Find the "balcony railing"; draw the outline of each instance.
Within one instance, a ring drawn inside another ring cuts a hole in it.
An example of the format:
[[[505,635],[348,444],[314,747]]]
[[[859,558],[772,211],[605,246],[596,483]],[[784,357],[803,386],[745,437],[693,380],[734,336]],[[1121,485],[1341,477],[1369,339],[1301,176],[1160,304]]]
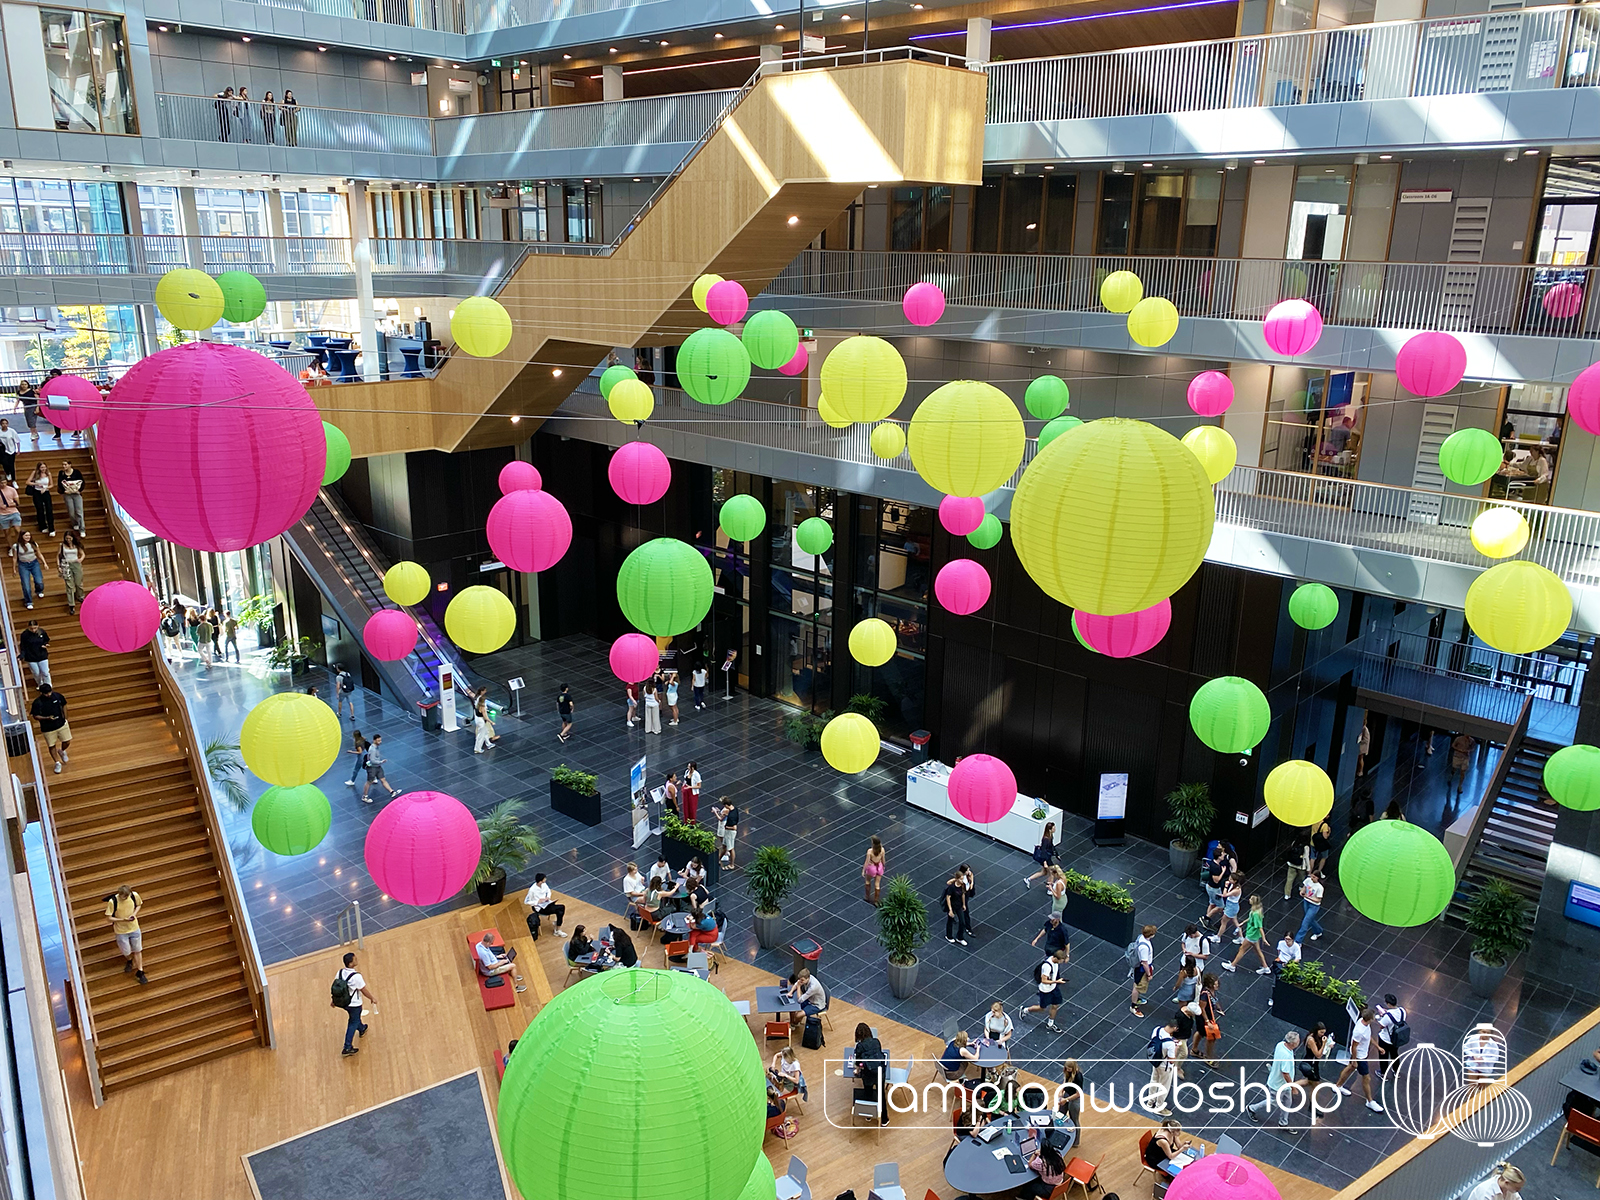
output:
[[[614,11],[633,6],[638,0],[255,0],[270,6],[330,17],[361,20],[462,34],[488,32],[563,18]]]
[[[290,147],[427,156],[433,156],[432,123],[428,117],[273,104],[158,92],[157,103],[160,136],[166,138],[270,147]]]
[[[1592,301],[1597,269],[1565,266],[1151,257],[981,254],[807,250],[771,283],[768,293],[899,303],[910,284],[925,280],[940,285],[952,305],[1104,314],[1098,286],[1111,271],[1132,270],[1143,282],[1145,295],[1166,297],[1186,316],[1260,320],[1279,300],[1302,297],[1316,306],[1330,325],[1583,338],[1600,337],[1600,304]]]
[[[550,150],[684,143],[696,143],[740,90],[728,89],[595,103],[566,105],[437,119],[434,123],[434,153],[441,156],[493,153],[512,154]]]
[[[0,234],[0,276],[161,274],[182,266],[215,271],[241,269],[260,274],[341,274],[351,272],[349,239],[333,238],[280,238],[235,236],[125,235],[101,234]]]

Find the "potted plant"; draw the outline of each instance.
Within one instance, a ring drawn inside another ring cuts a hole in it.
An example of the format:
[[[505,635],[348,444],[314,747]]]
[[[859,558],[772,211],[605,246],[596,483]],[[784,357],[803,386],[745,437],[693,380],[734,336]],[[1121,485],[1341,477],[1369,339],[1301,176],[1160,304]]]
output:
[[[494,806],[477,822],[481,837],[481,855],[479,865],[471,880],[471,885],[475,885],[479,903],[483,905],[499,904],[503,899],[508,870],[521,870],[535,856],[542,852],[542,843],[536,832],[520,820],[524,807],[520,799],[508,799]]]
[[[784,846],[766,845],[759,848],[745,871],[746,890],[754,903],[754,928],[759,945],[765,949],[777,948],[781,943],[781,904],[793,891],[799,879],[799,864]]]
[[[552,810],[592,827],[601,824],[601,800],[595,775],[570,768],[563,764],[552,770],[549,785]]]
[[[865,716],[876,725],[880,725],[887,713],[888,703],[882,698],[865,693],[852,695],[845,710]]]
[[[787,715],[784,720],[784,732],[787,739],[808,751],[820,749],[822,731],[826,723],[825,719],[809,713]]]
[[[257,632],[258,648],[268,648],[275,642],[275,630],[273,622],[273,615],[276,605],[271,594],[256,594],[244,603],[234,615],[241,627],[255,626]]]
[[[673,869],[680,870],[693,858],[698,857],[706,873],[708,885],[715,885],[720,879],[720,869],[715,834],[694,821],[685,821],[667,812],[663,817],[661,843],[663,856]]]
[[[1169,861],[1172,872],[1181,878],[1194,878],[1197,872],[1198,856],[1211,832],[1215,811],[1209,792],[1209,785],[1202,783],[1181,783],[1165,796],[1170,815],[1163,828],[1173,838],[1169,843]]]
[[[1067,889],[1071,896],[1063,919],[1074,928],[1121,948],[1134,941],[1135,913],[1133,899],[1128,887],[1109,881],[1097,880],[1080,871],[1068,870],[1064,874]]]
[[[245,786],[246,775],[238,741],[219,737],[208,740],[203,751],[208,775],[212,783],[218,785],[230,807],[239,813],[246,813],[251,809],[252,800]]]
[[[1352,1001],[1358,1010],[1366,1006],[1367,998],[1358,980],[1341,980],[1330,975],[1319,961],[1301,961],[1285,963],[1273,985],[1272,1014],[1276,1019],[1303,1028],[1309,1028],[1317,1021],[1323,1021],[1336,1042],[1347,1042],[1352,1031],[1347,1007]]]
[[[276,669],[289,669],[292,679],[304,676],[310,662],[321,644],[303,635],[297,642],[286,639],[274,645],[268,654],[267,661],[269,667]]]
[[[1492,997],[1506,974],[1511,962],[1530,942],[1527,932],[1527,900],[1504,880],[1491,877],[1480,886],[1469,904],[1466,923],[1468,931],[1474,937],[1469,960],[1469,987],[1473,993],[1482,997]]]
[[[911,996],[914,990],[918,963],[916,951],[928,938],[928,919],[926,905],[917,893],[908,874],[898,874],[889,879],[877,909],[878,934],[877,940],[888,952],[888,979],[891,991],[895,997],[903,999]]]

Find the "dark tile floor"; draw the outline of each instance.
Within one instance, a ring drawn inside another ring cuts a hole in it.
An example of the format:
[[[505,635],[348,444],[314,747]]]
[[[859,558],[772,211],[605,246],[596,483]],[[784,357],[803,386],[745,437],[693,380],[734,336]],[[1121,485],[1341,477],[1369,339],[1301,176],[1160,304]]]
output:
[[[1596,1180],[1600,1178],[1600,1156],[1579,1147],[1565,1147],[1557,1157],[1556,1149],[1563,1127],[1562,1121],[1555,1121],[1510,1159],[1524,1174],[1527,1181],[1520,1193],[1528,1200],[1576,1200],[1593,1196],[1596,1190]]]
[[[728,792],[741,800],[743,854],[764,843],[787,844],[804,865],[800,895],[785,908],[788,933],[814,935],[825,944],[819,975],[838,996],[936,1034],[952,1021],[972,1031],[993,999],[1014,1012],[1032,994],[1033,937],[1046,907],[1041,892],[1022,888],[1029,855],[904,805],[903,764],[886,758],[861,777],[844,777],[782,738],[783,705],[739,694],[698,714],[683,704],[682,724],[652,736],[625,727],[622,687],[610,676],[602,643],[573,637],[478,660],[474,666],[492,678],[525,677],[524,719],[503,718],[501,744],[483,756],[473,756],[471,733],[429,734],[369,693],[358,702],[357,727],[386,734],[390,780],[401,790],[423,786],[453,793],[477,813],[506,797],[524,796],[547,849],[512,886],[546,870],[555,889],[615,911],[626,861],[654,859],[653,844],[632,851],[626,795],[629,766],[648,753],[651,783],[692,757],[699,762],[708,799]],[[1354,914],[1331,887],[1318,954],[1339,977],[1360,976],[1370,996],[1395,991],[1410,1008],[1415,1041],[1454,1046],[1473,1023],[1492,1019],[1507,1035],[1515,1062],[1594,1005],[1589,990],[1527,982],[1515,971],[1492,1003],[1469,993],[1465,934],[1441,923],[1415,931],[1382,928]],[[321,847],[297,859],[280,858],[255,845],[245,813],[225,814],[263,956],[271,962],[333,945],[338,913],[359,898],[367,929],[386,928],[427,914],[381,897],[362,866],[362,838],[379,805],[361,805],[344,785],[349,766],[338,766],[321,781],[334,806],[334,825]],[[1163,1004],[1142,1020],[1129,1013],[1123,948],[1076,935],[1061,1034],[1050,1033],[1036,1019],[1020,1018],[1016,1056],[1040,1059],[1041,1073],[1067,1055],[1080,1059],[1093,1082],[1124,1087],[1148,1079],[1143,1051]],[[909,874],[932,909],[951,866],[965,860],[977,870],[976,928],[968,948],[945,943],[940,922],[922,956],[915,996],[899,1001],[889,993],[871,907],[861,899],[859,864],[872,834],[884,838],[891,872]],[[1068,818],[1062,861],[1102,879],[1132,880],[1140,917],[1160,926],[1153,999],[1164,998],[1176,969],[1175,936],[1205,905],[1200,883],[1171,876],[1166,848],[1136,840],[1122,847],[1095,848],[1087,822]],[[1337,1189],[1404,1140],[1388,1120],[1351,1100],[1321,1128],[1235,1128],[1247,1153]],[[1254,1079],[1288,1026],[1269,1010],[1270,982],[1242,968],[1222,981],[1222,1055]],[[1397,794],[1416,820],[1438,824],[1446,747],[1419,754],[1415,735],[1394,738],[1367,778],[1379,811]],[[205,734],[235,733],[250,705],[287,681],[231,666],[206,671],[190,659],[177,664]],[[546,782],[550,768],[562,762],[597,773],[610,817],[598,828],[588,829],[548,809]],[[736,877],[720,887],[731,953],[771,969],[787,968],[786,952],[760,951],[750,930],[750,905]],[[1269,931],[1298,918],[1282,898],[1282,877],[1274,867],[1249,882],[1267,898]],[[577,694],[577,725],[569,744],[557,742],[553,696],[563,681]],[[1209,1071],[1191,1059],[1189,1078],[1206,1085]]]

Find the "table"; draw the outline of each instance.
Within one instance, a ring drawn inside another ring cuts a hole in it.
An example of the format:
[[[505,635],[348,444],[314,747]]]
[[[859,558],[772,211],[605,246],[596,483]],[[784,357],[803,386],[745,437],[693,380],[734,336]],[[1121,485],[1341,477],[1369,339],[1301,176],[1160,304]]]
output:
[[[955,810],[948,797],[948,780],[951,769],[942,763],[931,761],[910,769],[906,777],[906,800],[912,805],[1019,849],[1030,852],[1037,846],[1046,822],[1054,822],[1058,843],[1063,834],[1065,817],[1059,808],[1046,805],[1046,816],[1037,820],[1032,816],[1036,802],[1033,798],[1019,795],[1011,811],[992,823],[980,824],[971,821]]]
[[[1016,1153],[1025,1124],[1022,1118],[1012,1116],[999,1120],[1007,1131],[986,1144],[973,1137],[967,1137],[950,1150],[944,1164],[944,1172],[947,1183],[958,1192],[978,1194],[1008,1193],[1038,1177],[1031,1169],[1018,1173],[1010,1172],[1004,1162],[994,1157],[993,1151],[1003,1146]],[[1069,1140],[1062,1152],[1065,1157],[1076,1143],[1076,1130],[1071,1125],[1054,1127],[1058,1134],[1064,1134]]]
[[[421,368],[420,359],[423,352],[422,345],[412,348],[403,346],[399,348],[403,363],[401,378],[423,378],[424,374]]]
[[[688,935],[690,928],[690,915],[685,912],[675,912],[664,917],[659,923],[659,927],[663,932],[671,934],[675,937],[682,938]]]
[[[801,1007],[797,1002],[781,997],[782,990],[779,986],[756,987],[755,1004],[755,1012],[763,1014],[769,1013],[776,1014],[792,1013],[801,1011]]]
[[[1008,1047],[986,1039],[981,1039],[971,1044],[977,1050],[978,1056],[975,1062],[981,1068],[994,1068],[1004,1065],[1009,1059],[1009,1051]]]
[[[329,347],[326,351],[330,361],[330,374],[340,382],[350,382],[357,381],[359,377],[355,368],[355,361],[360,351],[356,349],[344,349]]]
[[[1559,1080],[1559,1086],[1569,1091],[1579,1093],[1600,1104],[1600,1074],[1590,1074],[1575,1065]]]

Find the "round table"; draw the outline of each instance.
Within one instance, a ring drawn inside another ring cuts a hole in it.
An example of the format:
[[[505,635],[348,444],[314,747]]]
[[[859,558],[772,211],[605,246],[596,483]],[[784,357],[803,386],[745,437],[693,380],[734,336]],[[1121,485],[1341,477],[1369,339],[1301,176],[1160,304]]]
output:
[[[957,1191],[981,1195],[1009,1192],[1038,1177],[1031,1169],[1013,1174],[1003,1161],[994,1157],[993,1151],[1003,1145],[1015,1153],[1025,1121],[1015,1116],[1000,1119],[1007,1131],[986,1144],[973,1137],[965,1138],[950,1150],[944,1162],[944,1172],[947,1183]],[[1076,1131],[1069,1126],[1056,1126],[1056,1131],[1069,1139],[1062,1152],[1065,1156],[1076,1143]]]
[[[1004,1065],[1009,1059],[1009,1052],[1008,1047],[997,1042],[988,1042],[981,1040],[973,1043],[973,1047],[977,1050],[978,1056],[975,1061],[980,1068],[990,1069]]]
[[[681,938],[688,935],[690,928],[690,917],[688,913],[682,912],[675,912],[665,917],[658,923],[662,931]]]

